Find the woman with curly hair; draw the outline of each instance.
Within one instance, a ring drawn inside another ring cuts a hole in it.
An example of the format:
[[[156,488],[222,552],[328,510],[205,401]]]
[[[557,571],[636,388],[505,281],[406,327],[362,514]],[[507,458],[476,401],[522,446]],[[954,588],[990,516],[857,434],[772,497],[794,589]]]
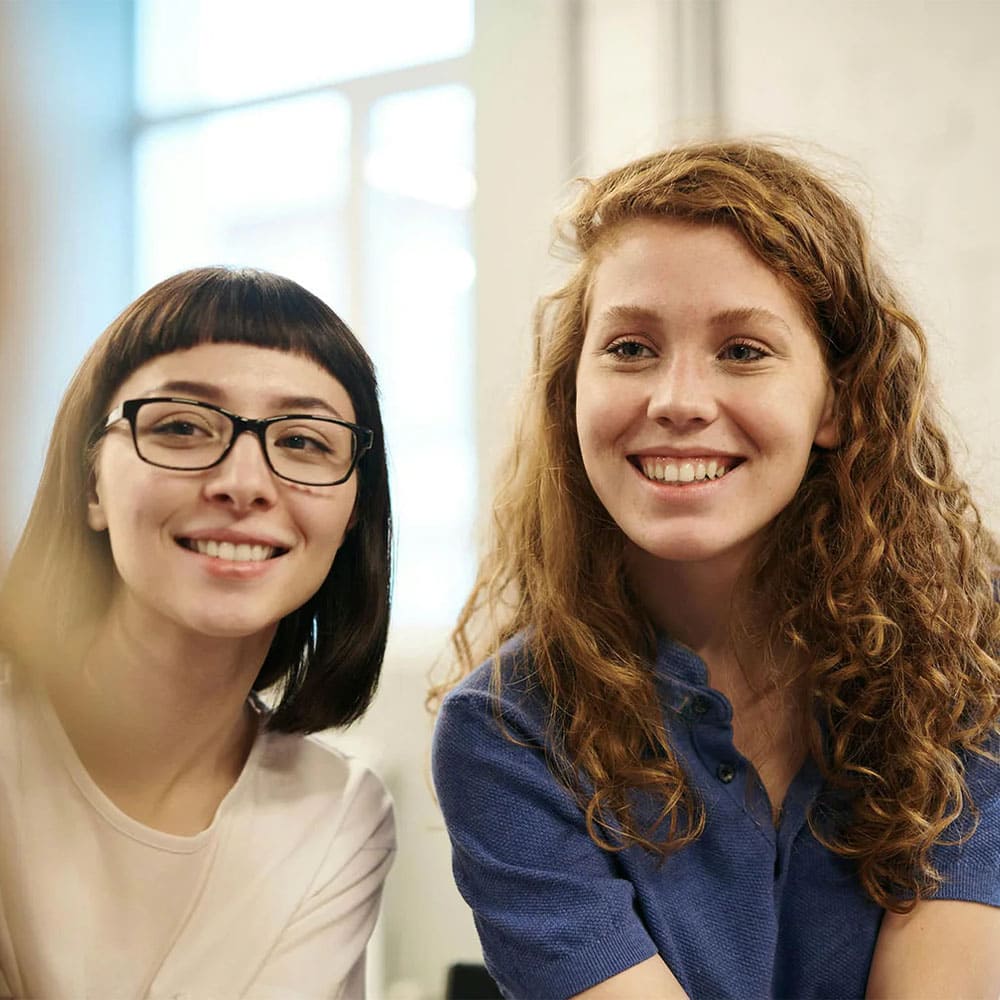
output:
[[[372,698],[381,670],[389,615],[390,511],[385,452],[374,369],[362,346],[329,307],[295,282],[265,272],[205,267],[166,279],[128,306],[91,348],[63,398],[35,504],[0,591],[0,997],[318,998],[363,996],[366,947],[395,847],[391,803],[380,781],[365,767],[306,734],[358,719]]]
[[[927,393],[925,336],[880,269],[858,214],[816,169],[770,145],[726,141],[691,145],[635,161],[583,186],[568,214],[569,239],[579,259],[571,279],[540,309],[528,403],[496,505],[493,542],[454,634],[460,666],[440,709],[433,759],[436,786],[451,838],[456,881],[474,913],[489,970],[509,997],[725,997],[996,996],[1000,990],[1000,662],[1000,615],[993,590],[998,554],[953,460]]]

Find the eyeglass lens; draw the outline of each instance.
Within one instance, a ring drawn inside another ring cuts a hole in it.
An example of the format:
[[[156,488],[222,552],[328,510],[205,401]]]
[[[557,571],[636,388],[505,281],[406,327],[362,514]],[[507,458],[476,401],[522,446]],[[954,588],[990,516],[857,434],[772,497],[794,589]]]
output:
[[[138,408],[135,420],[135,440],[140,457],[153,464],[176,469],[197,469],[209,467],[218,461],[229,445],[233,435],[233,424],[224,414],[191,403],[149,402]],[[328,420],[306,417],[293,417],[276,421],[268,425],[265,432],[267,456],[275,473],[299,482],[319,485],[331,483],[343,478],[351,467],[355,449],[355,437],[350,428]]]

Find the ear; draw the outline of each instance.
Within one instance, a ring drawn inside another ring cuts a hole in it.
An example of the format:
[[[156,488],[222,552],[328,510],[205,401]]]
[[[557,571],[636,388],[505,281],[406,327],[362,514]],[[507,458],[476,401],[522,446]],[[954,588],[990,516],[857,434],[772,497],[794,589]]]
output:
[[[100,532],[107,529],[108,523],[100,498],[96,474],[92,473],[90,485],[88,490],[87,523],[92,530]]]
[[[836,420],[836,393],[832,379],[828,379],[826,394],[821,415],[814,438],[814,445],[826,449],[834,449],[839,443],[839,432]]]

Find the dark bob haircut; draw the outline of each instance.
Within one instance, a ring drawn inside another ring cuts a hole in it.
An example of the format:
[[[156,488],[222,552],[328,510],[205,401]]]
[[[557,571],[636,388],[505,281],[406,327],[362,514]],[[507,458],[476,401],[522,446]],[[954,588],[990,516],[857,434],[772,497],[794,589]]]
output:
[[[358,496],[354,521],[321,587],[302,607],[281,619],[253,690],[275,689],[271,729],[305,733],[353,722],[366,710],[377,685],[386,643],[390,603],[391,516],[385,448],[374,368],[367,354],[344,323],[320,299],[289,279],[253,269],[200,268],[175,275],[151,288],[121,313],[91,348],[71,382],[59,410],[36,499],[0,591],[0,629],[15,660],[45,668],[79,654],[79,639],[106,612],[116,575],[108,538],[88,528],[86,513],[95,452],[89,446],[93,430],[105,416],[115,391],[130,374],[152,358],[206,343],[237,343],[281,350],[309,357],[341,382],[351,398],[358,423],[374,431],[373,445],[357,464]]]

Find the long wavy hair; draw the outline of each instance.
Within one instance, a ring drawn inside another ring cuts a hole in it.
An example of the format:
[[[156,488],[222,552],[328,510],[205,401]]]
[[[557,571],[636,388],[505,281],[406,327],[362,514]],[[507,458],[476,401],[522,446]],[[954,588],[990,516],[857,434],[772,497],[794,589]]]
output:
[[[386,455],[374,365],[351,331],[323,301],[290,279],[254,269],[198,268],[169,277],[144,293],[114,320],[89,351],[70,383],[58,412],[41,480],[24,532],[0,587],[0,640],[17,662],[44,667],[72,659],[80,636],[107,611],[117,574],[106,532],[94,532],[87,525],[87,505],[96,454],[92,436],[109,409],[114,393],[130,374],[155,357],[207,343],[247,344],[291,352],[310,358],[341,382],[351,399],[358,423],[373,430],[373,446],[357,462],[358,492],[354,520],[319,590],[300,608],[281,619],[253,690],[276,689],[276,702],[267,724],[277,731],[308,732],[350,723],[361,715],[375,694],[386,644],[390,603],[391,520]]]
[[[452,676],[432,692],[432,702],[515,633],[524,632],[534,681],[545,691],[551,709],[550,767],[579,798],[592,839],[611,851],[636,844],[663,856],[697,839],[704,826],[704,810],[669,744],[651,672],[656,636],[626,579],[624,538],[586,479],[575,427],[575,382],[593,274],[617,228],[632,219],[665,217],[730,228],[797,294],[816,328],[835,387],[839,447],[814,451],[798,493],[768,529],[761,557],[747,572],[747,585],[770,609],[761,637],[768,649],[802,653],[808,744],[837,806],[835,824],[815,810],[810,820],[815,835],[835,853],[853,860],[865,892],[881,906],[904,912],[941,884],[930,850],[958,828],[969,833],[977,817],[964,778],[963,753],[988,753],[1000,719],[1000,614],[992,589],[999,553],[955,467],[928,390],[925,337],[874,258],[866,230],[855,209],[815,167],[769,144],[734,141],[691,144],[643,158],[582,185],[563,219],[562,239],[577,261],[568,283],[539,305],[533,370],[522,420],[495,505],[491,544],[452,637],[458,661]],[[636,793],[659,806],[652,819],[639,817]]]

